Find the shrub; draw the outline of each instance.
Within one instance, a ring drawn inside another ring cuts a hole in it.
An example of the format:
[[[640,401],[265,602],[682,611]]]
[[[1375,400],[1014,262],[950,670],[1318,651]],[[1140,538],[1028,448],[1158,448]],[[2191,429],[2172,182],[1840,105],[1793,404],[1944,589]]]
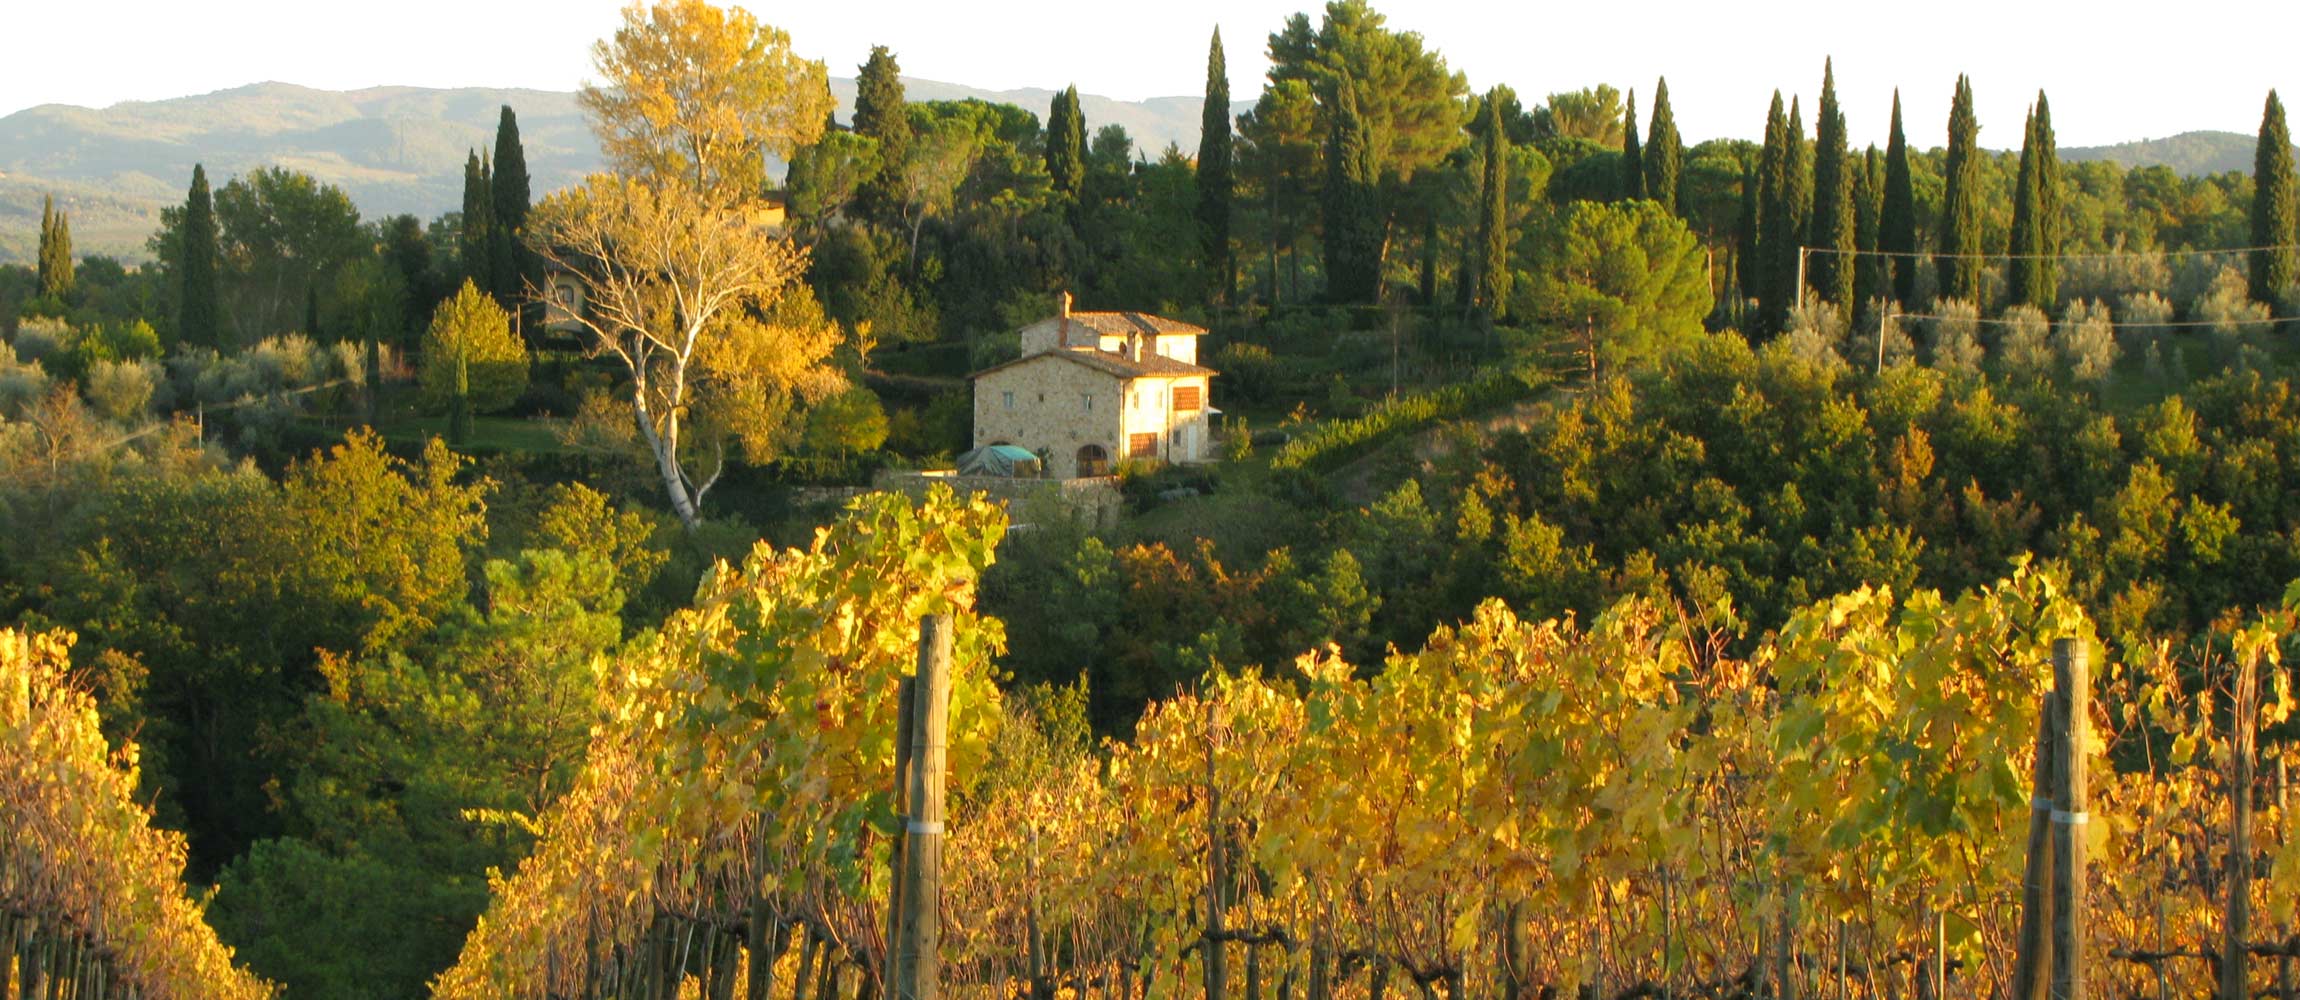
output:
[[[2061,324],[2058,344],[2063,360],[2076,380],[2097,383],[2105,380],[2119,353],[2115,333],[2108,306],[2097,300],[2078,300],[2070,303]]]
[[[8,417],[22,412],[22,408],[44,395],[49,390],[50,378],[41,366],[28,360],[18,361],[14,352],[8,345],[0,345],[0,417]]]
[[[2007,309],[2002,316],[2002,332],[1999,353],[2000,362],[2006,371],[2042,377],[2050,374],[2057,360],[2051,337],[2050,318],[2041,310],[2032,305],[2023,304]]]
[[[460,291],[437,307],[425,339],[420,381],[425,407],[444,412],[458,394],[459,367],[462,387],[472,412],[494,412],[510,406],[524,392],[528,379],[528,358],[525,346],[510,330],[510,316],[468,279]]]
[[[2170,303],[2163,295],[2150,291],[2123,296],[2116,333],[2128,349],[2158,342],[2168,329],[2164,325],[2172,320],[2173,309]]]
[[[148,359],[121,361],[97,361],[89,370],[83,383],[83,393],[95,410],[108,419],[130,424],[143,417],[157,390],[165,381],[158,363]]]
[[[1259,403],[1267,401],[1274,393],[1279,373],[1279,362],[1269,349],[1259,344],[1231,342],[1216,352],[1210,366],[1220,374],[1225,393],[1247,402]]]
[[[1791,354],[1811,363],[1828,367],[1843,367],[1847,362],[1841,353],[1846,341],[1846,322],[1842,312],[1829,303],[1813,301],[1792,310],[1789,330],[1783,339]]]
[[[41,363],[65,349],[73,335],[73,329],[61,319],[37,316],[22,319],[12,343],[16,358],[25,363]]]
[[[2191,314],[2196,320],[2209,323],[2211,332],[2224,341],[2265,334],[2271,327],[2271,312],[2267,305],[2251,300],[2245,274],[2234,266],[2224,266],[2205,292],[2197,298],[2191,308]]]
[[[1983,353],[1978,337],[1978,311],[1973,302],[1964,300],[1934,300],[1932,367],[1949,372],[1978,372]]]

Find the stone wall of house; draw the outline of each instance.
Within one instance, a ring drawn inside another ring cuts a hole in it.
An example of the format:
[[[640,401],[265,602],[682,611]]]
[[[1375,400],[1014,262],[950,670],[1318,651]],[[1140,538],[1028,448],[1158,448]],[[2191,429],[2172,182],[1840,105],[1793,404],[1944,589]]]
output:
[[[1047,476],[1064,480],[1079,475],[1079,452],[1087,446],[1100,447],[1113,465],[1121,457],[1119,378],[1052,355],[1026,360],[974,379],[974,448],[1005,442],[1047,456]]]

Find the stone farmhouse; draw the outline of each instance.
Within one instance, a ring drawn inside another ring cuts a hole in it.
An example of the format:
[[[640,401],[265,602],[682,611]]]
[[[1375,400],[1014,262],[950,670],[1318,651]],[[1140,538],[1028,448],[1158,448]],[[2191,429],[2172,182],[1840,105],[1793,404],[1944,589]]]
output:
[[[1194,463],[1212,458],[1209,387],[1215,372],[1197,364],[1198,338],[1206,331],[1190,324],[1135,312],[1073,312],[1066,292],[1058,314],[1020,330],[1021,358],[973,374],[974,446],[1015,445],[1039,455],[1050,478],[1065,479],[1110,475],[1119,461]]]

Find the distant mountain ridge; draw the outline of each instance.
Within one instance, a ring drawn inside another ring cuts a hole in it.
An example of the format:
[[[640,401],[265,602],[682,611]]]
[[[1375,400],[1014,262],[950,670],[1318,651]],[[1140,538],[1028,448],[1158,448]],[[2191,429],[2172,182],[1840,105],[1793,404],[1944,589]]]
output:
[[[197,96],[90,108],[46,104],[0,118],[0,262],[29,262],[34,256],[42,197],[51,193],[71,216],[76,251],[142,260],[146,238],[158,228],[160,210],[183,199],[194,163],[205,163],[212,185],[264,165],[288,166],[345,189],[366,219],[409,212],[427,220],[460,207],[463,162],[469,149],[490,150],[500,107],[508,103],[517,114],[533,189],[538,197],[600,169],[601,157],[571,92],[516,89],[383,87],[334,92],[271,81]],[[1113,123],[1123,125],[1146,156],[1175,143],[1187,152],[1196,147],[1201,99],[1194,96],[1124,101],[1082,94],[1081,103],[1090,129]],[[990,91],[937,81],[905,78],[910,100],[981,100],[1019,105],[1044,117],[1055,91],[1042,89]],[[842,121],[851,118],[855,82],[836,77],[830,82]]]
[[[2062,148],[2059,152],[2060,159],[2071,162],[2102,161],[2115,162],[2129,169],[2150,166],[2166,166],[2182,176],[2204,176],[2233,171],[2249,175],[2253,168],[2258,136],[2232,132],[2204,130],[2188,132],[2160,139],[2147,139],[2107,146]]]

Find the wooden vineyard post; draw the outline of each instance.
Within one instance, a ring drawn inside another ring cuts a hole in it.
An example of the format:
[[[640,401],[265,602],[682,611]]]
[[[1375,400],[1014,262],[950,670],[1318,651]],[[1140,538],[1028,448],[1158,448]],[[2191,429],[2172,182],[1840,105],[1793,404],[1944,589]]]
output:
[[[2294,942],[2288,922],[2279,925],[2279,944],[2282,950],[2278,957],[2277,994],[2280,1000],[2294,1000],[2292,969]],[[2275,799],[2278,823],[2284,837],[2292,836],[2288,815],[2288,766],[2286,756],[2281,752],[2276,756],[2275,777]]]
[[[1221,797],[1215,774],[1214,730],[1214,711],[1210,700],[1205,707],[1205,774],[1207,802],[1208,869],[1206,891],[1206,928],[1203,938],[1203,968],[1206,1000],[1224,1000],[1226,974],[1224,944],[1225,926],[1221,885],[1224,878],[1224,863],[1220,824]]]
[[[944,773],[953,643],[952,620],[948,615],[930,615],[922,620],[914,702],[917,714],[911,742],[910,773],[896,956],[896,973],[889,1000],[939,1000],[939,915],[944,804]]]
[[[2056,639],[2053,648],[2058,739],[2054,807],[2052,811],[2055,877],[2051,901],[2053,930],[2051,946],[2052,1000],[2083,1000],[2085,984],[2082,933],[2085,923],[2087,788],[2084,750],[2089,714],[2089,650],[2076,639]]]
[[[2248,982],[2249,894],[2252,873],[2251,838],[2253,767],[2257,712],[2257,656],[2240,656],[2235,665],[2231,728],[2230,805],[2230,843],[2227,860],[2225,913],[2220,992],[2224,1000],[2249,1000]]]
[[[908,800],[912,744],[915,735],[917,679],[915,675],[901,678],[898,685],[898,705],[893,796],[896,830],[889,852],[890,885],[885,959],[882,977],[891,1000],[897,971],[905,871],[905,846],[910,809]]]
[[[2027,839],[2021,912],[2013,974],[2012,1000],[2041,1000],[2050,966],[2051,942],[2050,894],[2054,867],[2050,819],[2055,781],[2055,695],[2048,693],[2039,711],[2032,776],[2032,809]]]

